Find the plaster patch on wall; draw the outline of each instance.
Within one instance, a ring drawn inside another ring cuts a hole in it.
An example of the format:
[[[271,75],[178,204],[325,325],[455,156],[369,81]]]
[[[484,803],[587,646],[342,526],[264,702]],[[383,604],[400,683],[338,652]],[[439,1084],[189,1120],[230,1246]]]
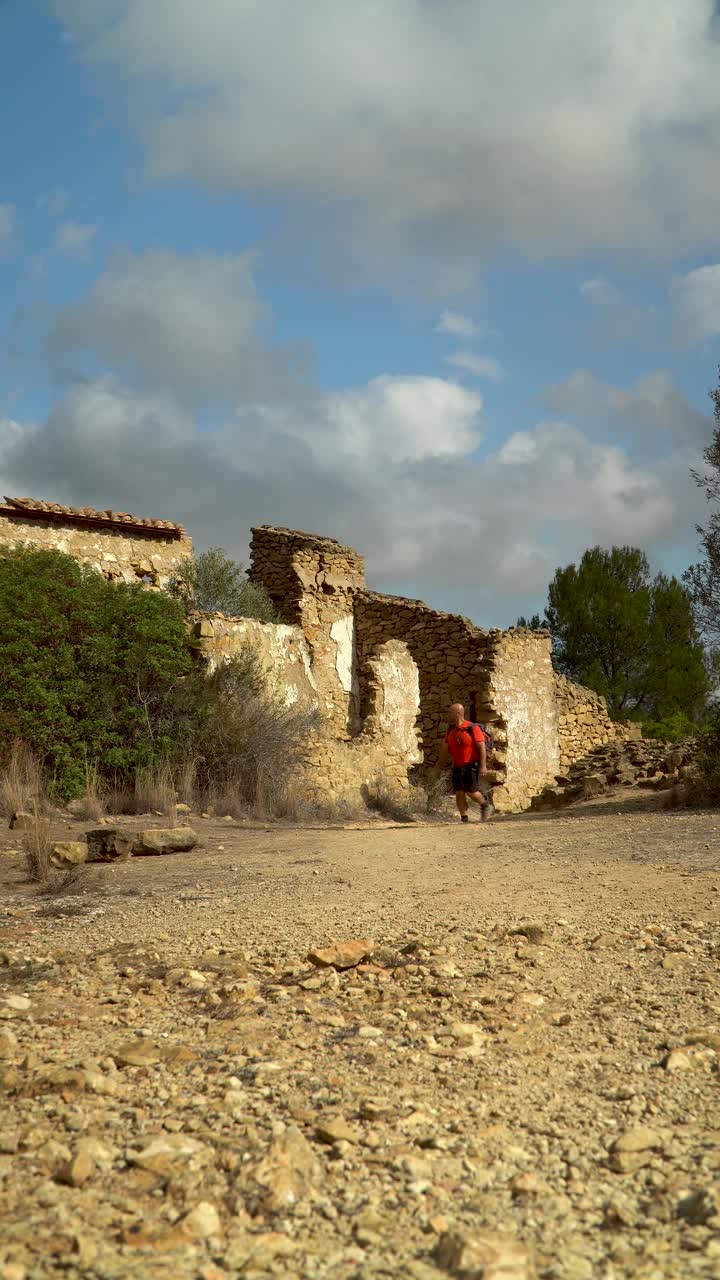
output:
[[[343,690],[350,695],[356,692],[354,615],[348,614],[334,621],[330,629],[330,635],[336,646],[335,667]]]
[[[419,748],[417,724],[420,707],[419,669],[404,641],[390,640],[380,646],[368,663],[372,676],[373,707],[365,725],[365,732],[369,729],[380,739],[384,739],[396,750],[402,753],[410,763],[420,763],[423,757]]]

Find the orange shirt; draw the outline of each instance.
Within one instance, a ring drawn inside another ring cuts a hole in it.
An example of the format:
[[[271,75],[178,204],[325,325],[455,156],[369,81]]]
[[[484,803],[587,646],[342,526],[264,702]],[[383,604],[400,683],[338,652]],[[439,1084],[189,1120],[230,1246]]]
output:
[[[480,756],[479,746],[484,740],[484,735],[480,727],[465,719],[457,725],[450,725],[446,733],[445,740],[454,766],[462,766],[479,760]]]

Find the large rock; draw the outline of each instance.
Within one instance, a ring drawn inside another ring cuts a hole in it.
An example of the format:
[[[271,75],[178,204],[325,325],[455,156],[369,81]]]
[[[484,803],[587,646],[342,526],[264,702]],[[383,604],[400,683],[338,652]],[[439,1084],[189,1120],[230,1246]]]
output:
[[[331,942],[327,947],[312,949],[307,957],[310,962],[318,967],[333,967],[340,970],[353,968],[373,953],[374,942],[368,938],[361,938],[342,942]]]
[[[35,827],[36,820],[35,816],[31,813],[24,811],[17,811],[12,816],[9,823],[10,830],[31,830]]]
[[[134,856],[143,856],[158,855],[191,850],[198,844],[198,834],[189,827],[165,828],[156,828],[144,830],[135,835],[132,850]]]
[[[480,1229],[471,1232],[463,1231],[447,1231],[439,1238],[433,1258],[438,1266],[453,1275],[463,1277],[467,1280],[534,1280],[536,1272],[527,1250],[522,1244],[512,1237]]]
[[[119,828],[109,827],[102,827],[87,832],[87,862],[120,862],[128,860],[132,853],[134,837],[132,833]]]
[[[87,861],[88,855],[88,844],[83,841],[60,841],[53,844],[49,859],[51,865],[58,868],[67,868],[81,864]]]

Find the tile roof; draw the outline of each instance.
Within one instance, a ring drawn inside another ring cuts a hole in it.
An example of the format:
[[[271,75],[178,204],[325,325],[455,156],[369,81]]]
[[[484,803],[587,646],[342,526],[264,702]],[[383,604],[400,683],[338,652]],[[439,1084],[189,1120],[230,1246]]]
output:
[[[66,523],[97,524],[107,527],[131,529],[157,535],[168,534],[174,537],[182,537],[185,533],[184,527],[173,522],[157,519],[138,517],[125,512],[119,512],[109,509],[101,511],[93,508],[64,506],[60,504],[26,497],[17,498],[5,496],[0,506],[0,515],[11,516],[24,516],[28,518],[43,518]]]

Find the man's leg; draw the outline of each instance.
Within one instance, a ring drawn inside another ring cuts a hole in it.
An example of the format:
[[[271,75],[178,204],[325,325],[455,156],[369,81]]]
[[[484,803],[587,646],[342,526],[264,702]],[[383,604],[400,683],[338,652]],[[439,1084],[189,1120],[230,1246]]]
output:
[[[492,817],[495,811],[494,806],[491,801],[481,789],[473,793],[469,793],[468,798],[480,805],[482,812],[482,820],[485,821]]]
[[[456,805],[460,814],[461,819],[464,823],[468,821],[468,809],[466,793],[463,791],[457,790],[455,794]]]

